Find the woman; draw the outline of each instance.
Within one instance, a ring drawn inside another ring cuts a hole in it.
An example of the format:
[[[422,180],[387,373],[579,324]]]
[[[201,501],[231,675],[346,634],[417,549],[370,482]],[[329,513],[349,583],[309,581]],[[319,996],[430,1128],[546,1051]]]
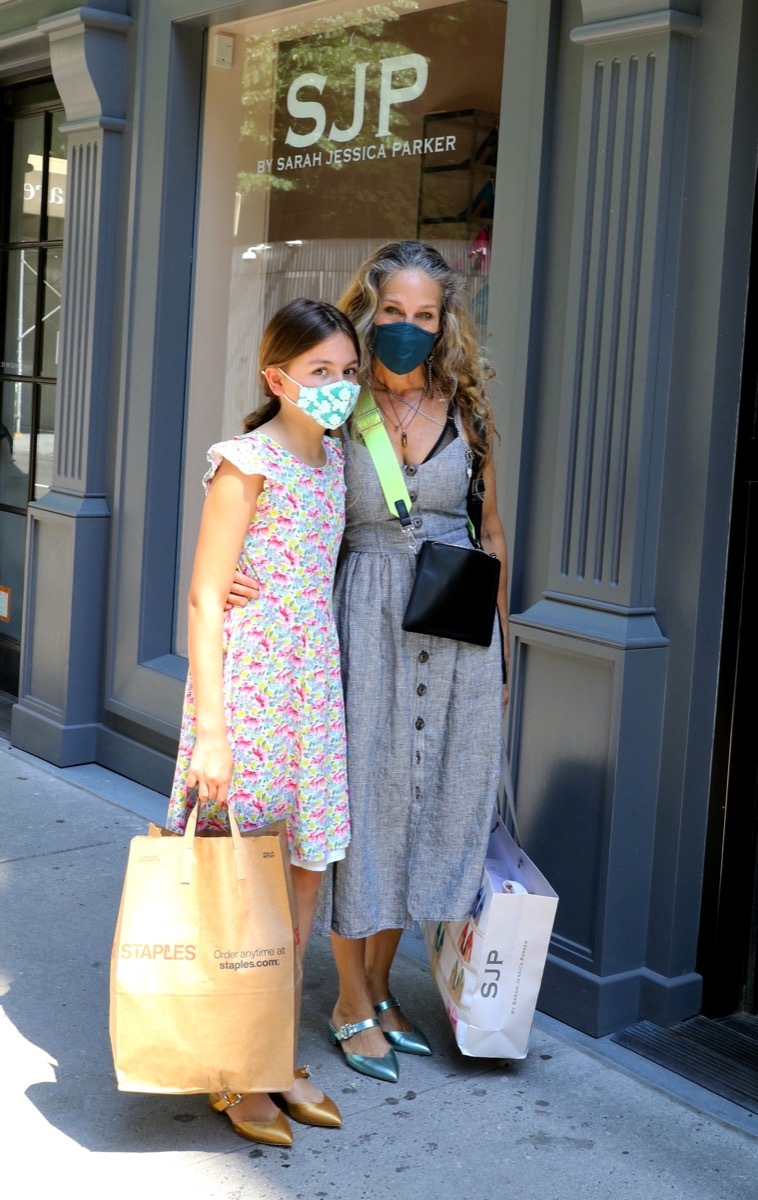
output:
[[[401,241],[382,246],[360,268],[337,306],[350,317],[371,357],[369,385],[406,478],[416,535],[467,546],[466,503],[470,449],[480,464],[485,486],[482,522],[482,547],[501,561],[498,609],[503,639],[497,631],[489,648],[404,632],[400,626],[415,572],[406,534],[388,511],[369,452],[350,428],[345,438],[346,528],[334,599],[345,691],[352,842],[344,860],[329,867],[321,894],[319,926],[331,930],[340,988],[330,1024],[330,1039],[341,1046],[351,1068],[393,1082],[399,1072],[394,1051],[429,1054],[429,1044],[392,997],[389,975],[402,931],[418,920],[463,919],[478,889],[499,773],[504,671],[509,657],[505,539],[498,515],[492,454],[493,420],[485,389],[485,371],[458,277],[435,249],[417,241]],[[237,576],[237,594],[255,595]]]

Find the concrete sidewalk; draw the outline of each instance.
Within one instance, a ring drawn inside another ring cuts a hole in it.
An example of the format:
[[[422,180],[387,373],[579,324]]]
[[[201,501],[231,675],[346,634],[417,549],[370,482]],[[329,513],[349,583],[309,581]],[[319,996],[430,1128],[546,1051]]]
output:
[[[0,743],[0,1193],[6,1199],[76,1195],[84,1199],[179,1196],[182,1200],[290,1200],[381,1200],[447,1196],[460,1200],[507,1196],[509,1200],[726,1200],[754,1200],[758,1152],[749,1114],[679,1081],[604,1040],[596,1043],[538,1015],[528,1059],[508,1064],[460,1057],[416,939],[405,939],[396,970],[395,989],[436,1048],[430,1060],[401,1055],[401,1079],[395,1086],[373,1081],[348,1070],[324,1031],[336,989],[328,940],[314,939],[306,962],[300,1058],[343,1109],[344,1129],[326,1131],[295,1125],[296,1145],[289,1151],[254,1146],[233,1135],[226,1117],[211,1113],[203,1096],[167,1097],[119,1093],[115,1086],[108,1037],[108,978],[110,949],[129,840],[145,830],[145,818],[163,820],[166,799],[95,767],[57,771]]]

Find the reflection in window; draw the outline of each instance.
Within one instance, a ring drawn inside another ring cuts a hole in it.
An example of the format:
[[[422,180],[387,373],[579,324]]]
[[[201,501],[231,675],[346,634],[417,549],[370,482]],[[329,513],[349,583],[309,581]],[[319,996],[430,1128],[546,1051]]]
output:
[[[48,491],[52,484],[55,440],[55,409],[56,389],[55,385],[43,384],[40,388],[41,395],[36,436],[34,489],[34,498],[38,499]]]
[[[33,399],[33,386],[26,383],[3,383],[0,395],[0,505],[23,509],[27,506],[31,449],[31,434]]]
[[[41,374],[46,377],[56,378],[58,371],[60,321],[62,290],[62,273],[63,251],[62,246],[50,248],[46,251],[43,298],[41,365]]]
[[[0,509],[0,562],[2,569],[0,604],[0,636],[16,640],[20,639],[21,633],[23,584],[24,573],[25,524],[26,518]]]
[[[0,254],[0,272],[4,281],[5,304],[3,339],[3,355],[0,369],[3,373],[30,376],[34,374],[35,339],[36,331],[36,303],[40,254],[38,250],[25,248],[8,250]]]
[[[41,166],[44,153],[45,121],[43,112],[19,117],[15,122],[10,173],[12,182],[10,197],[7,242],[37,242],[40,238],[41,192],[41,169],[35,170],[35,162]]]

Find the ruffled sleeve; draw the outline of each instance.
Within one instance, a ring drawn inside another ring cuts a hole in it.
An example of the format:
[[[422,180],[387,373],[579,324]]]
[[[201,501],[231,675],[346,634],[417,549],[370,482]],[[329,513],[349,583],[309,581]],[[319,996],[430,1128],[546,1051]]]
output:
[[[328,461],[335,461],[340,465],[344,464],[345,454],[344,444],[342,438],[334,436],[326,436],[323,443],[329,448]]]
[[[254,432],[212,445],[206,454],[210,465],[203,479],[203,484],[206,494],[218,468],[223,460],[228,461],[246,475],[258,474],[267,477],[271,472],[271,457],[265,444]]]

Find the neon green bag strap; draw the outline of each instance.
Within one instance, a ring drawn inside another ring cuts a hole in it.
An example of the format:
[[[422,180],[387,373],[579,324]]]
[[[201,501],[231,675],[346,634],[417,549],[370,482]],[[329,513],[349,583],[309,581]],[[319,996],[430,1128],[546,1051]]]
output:
[[[411,502],[402,472],[384,424],[384,419],[370,392],[363,392],[356,406],[353,421],[373,461],[387,505],[392,516],[398,516],[404,529],[411,526],[410,508]],[[471,518],[467,517],[466,524],[470,539],[475,547],[479,545]]]
[[[393,517],[398,517],[403,528],[411,525],[410,509],[412,503],[393,447],[384,425],[384,419],[370,392],[363,392],[356,406],[353,421],[373,461],[388,508]]]

